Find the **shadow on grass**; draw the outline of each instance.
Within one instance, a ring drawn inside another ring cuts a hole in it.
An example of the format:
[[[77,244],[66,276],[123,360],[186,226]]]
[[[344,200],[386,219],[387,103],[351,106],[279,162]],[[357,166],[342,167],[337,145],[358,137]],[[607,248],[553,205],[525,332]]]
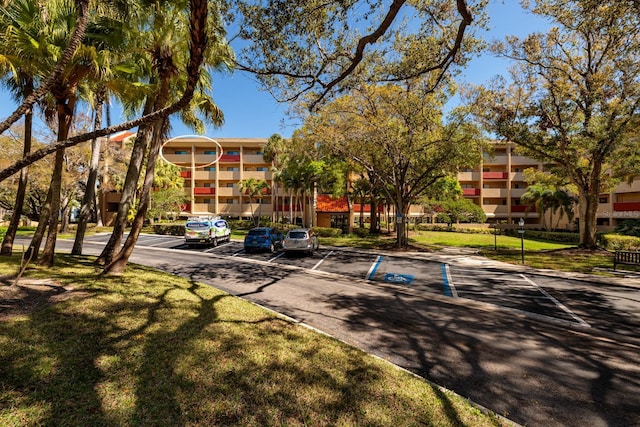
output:
[[[6,425],[75,425],[80,426],[135,425],[181,426],[186,425],[389,425],[442,424],[462,425],[470,423],[460,418],[460,407],[452,404],[449,396],[434,387],[437,404],[425,405],[411,393],[403,392],[403,386],[412,380],[358,350],[284,320],[239,299],[196,283],[197,276],[214,274],[225,280],[245,279],[256,274],[255,268],[232,273],[223,269],[208,269],[202,266],[182,274],[191,277],[186,280],[164,276],[149,283],[146,278],[149,269],[132,267],[124,277],[101,277],[82,260],[74,272],[73,261],[59,256],[61,278],[83,284],[86,296],[37,310],[21,321],[0,322],[0,399],[4,407],[0,414]],[[287,271],[265,268],[261,271],[264,275],[254,287],[253,294],[258,294],[287,276]]]

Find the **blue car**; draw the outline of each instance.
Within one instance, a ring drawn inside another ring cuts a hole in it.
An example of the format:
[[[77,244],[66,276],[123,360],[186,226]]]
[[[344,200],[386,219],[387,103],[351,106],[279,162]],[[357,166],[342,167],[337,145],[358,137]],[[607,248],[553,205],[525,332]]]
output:
[[[244,249],[247,253],[252,251],[267,250],[272,253],[277,249],[282,249],[283,234],[271,227],[257,227],[252,229],[251,229],[245,237],[244,242]]]

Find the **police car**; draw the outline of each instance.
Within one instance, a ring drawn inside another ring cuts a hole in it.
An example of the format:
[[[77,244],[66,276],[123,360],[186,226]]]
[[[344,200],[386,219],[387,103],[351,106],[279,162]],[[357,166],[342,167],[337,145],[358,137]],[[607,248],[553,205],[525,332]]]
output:
[[[185,225],[185,243],[190,246],[200,245],[211,246],[216,246],[221,242],[229,241],[231,233],[230,225],[224,220],[219,217],[199,216],[201,217],[190,217]]]

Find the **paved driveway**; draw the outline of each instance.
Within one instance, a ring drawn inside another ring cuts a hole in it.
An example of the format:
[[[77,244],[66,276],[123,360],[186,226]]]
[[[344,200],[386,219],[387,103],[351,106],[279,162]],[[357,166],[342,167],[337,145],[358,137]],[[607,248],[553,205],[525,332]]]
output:
[[[284,314],[398,365],[452,390],[523,425],[566,426],[623,426],[640,425],[640,288],[637,280],[626,281],[579,275],[568,275],[501,264],[463,253],[435,254],[391,254],[323,247],[312,256],[285,256],[278,254],[245,254],[239,241],[217,247],[188,250],[181,246],[181,239],[142,236],[131,260],[211,285]],[[102,243],[84,245],[102,248]]]

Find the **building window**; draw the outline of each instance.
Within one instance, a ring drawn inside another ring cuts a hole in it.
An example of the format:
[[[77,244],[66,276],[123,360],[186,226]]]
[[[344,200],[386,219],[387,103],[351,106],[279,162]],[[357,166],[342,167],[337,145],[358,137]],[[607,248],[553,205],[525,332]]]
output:
[[[258,167],[257,166],[256,171],[267,172],[268,170],[268,168],[266,167]]]
[[[204,154],[207,155],[217,155],[217,152],[215,151],[207,150],[209,151],[204,151]]]
[[[210,167],[205,167],[204,170],[206,171],[213,172],[217,169],[215,167],[209,166]]]
[[[185,150],[175,150],[174,154],[181,155],[186,155],[187,153],[187,151]]]
[[[599,203],[604,204],[608,203],[608,198],[606,197],[600,197],[599,199]]]
[[[212,186],[212,184],[207,182],[208,183],[204,183],[203,186],[206,188],[211,188]]]
[[[235,204],[235,199],[226,199],[226,203],[229,204]]]
[[[226,170],[231,172],[235,172],[239,171],[239,168],[237,167],[227,167],[227,169]]]
[[[209,204],[211,203],[211,199],[206,199],[206,197],[203,201],[204,204]]]
[[[232,150],[231,150],[226,152],[227,155],[238,155],[240,154],[239,151],[235,150],[236,151]]]
[[[228,188],[232,188],[236,185],[233,183],[227,183],[226,186]]]

